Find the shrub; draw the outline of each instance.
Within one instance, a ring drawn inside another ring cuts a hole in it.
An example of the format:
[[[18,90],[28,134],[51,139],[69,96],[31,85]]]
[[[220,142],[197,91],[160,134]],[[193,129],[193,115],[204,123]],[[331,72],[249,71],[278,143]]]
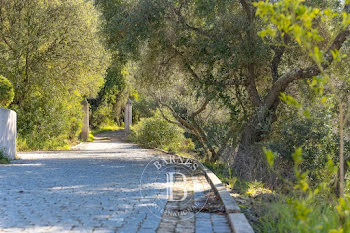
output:
[[[113,110],[111,105],[109,105],[101,104],[96,110],[92,112],[91,123],[92,127],[95,128],[99,128],[103,126],[104,125],[109,125],[113,124]]]
[[[140,119],[144,118],[148,118],[153,116],[154,112],[157,108],[157,103],[153,99],[146,96],[140,96],[142,97],[138,99],[133,101],[133,121],[137,123]]]
[[[260,222],[256,227],[256,232],[289,232],[312,233],[322,233],[320,232],[337,233],[350,232],[350,199],[347,193],[344,198],[337,199],[332,192],[330,185],[330,179],[325,179],[315,187],[312,186],[312,181],[308,176],[309,171],[303,172],[300,165],[303,163],[301,147],[292,154],[296,179],[295,183],[288,184],[292,189],[290,195],[285,197],[279,201],[269,205],[267,212],[260,218]],[[328,157],[328,161],[323,168],[323,172],[334,175],[338,173],[336,164],[332,161],[333,157]],[[267,157],[271,153],[265,151]]]
[[[275,125],[275,130],[271,138],[265,145],[267,147],[278,154],[279,157],[285,161],[292,161],[291,155],[296,147],[301,147],[303,155],[303,162],[301,166],[304,171],[308,170],[310,178],[317,183],[321,181],[322,177],[319,176],[319,172],[326,163],[329,155],[339,155],[339,144],[338,135],[336,123],[337,116],[332,108],[325,108],[323,109],[315,109],[308,117],[300,116],[296,111],[287,112],[281,117],[281,121]],[[344,149],[347,155],[350,151],[350,142],[346,137]],[[338,162],[338,157],[334,156],[334,162]]]
[[[113,123],[103,124],[97,128],[96,128],[92,130],[92,134],[95,135],[106,132],[110,131],[114,131],[118,130],[123,129],[123,126],[118,126],[115,122],[111,122]]]
[[[181,148],[183,148],[186,140],[183,134],[183,130],[178,126],[174,124],[170,123],[163,118],[159,110],[157,110],[153,117],[147,118],[142,118],[139,123],[132,128],[133,132],[133,140],[139,143],[148,147],[166,149],[172,151],[177,151]],[[170,113],[166,113],[169,118],[173,118]]]
[[[17,112],[18,132],[18,151],[26,150],[44,150],[65,149],[69,148],[70,143],[75,141],[80,132],[82,124],[83,114],[81,103],[82,98],[78,95],[67,95],[66,98],[47,98],[37,94],[31,94],[30,100],[23,101],[25,108],[14,104],[10,107]]]
[[[330,200],[318,199],[310,199],[297,201],[293,199],[288,199],[270,205],[266,214],[260,218],[260,224],[255,228],[256,232],[293,232],[308,233],[325,232],[323,233],[332,232],[346,232],[344,231],[336,231],[337,229],[341,229],[341,218],[337,210],[335,203],[330,203]]]
[[[0,164],[4,164],[9,163],[9,159],[6,157],[4,152],[1,148],[0,146]]]
[[[0,75],[0,107],[5,108],[6,108],[10,105],[14,98],[14,90],[12,85],[10,81],[4,77]]]

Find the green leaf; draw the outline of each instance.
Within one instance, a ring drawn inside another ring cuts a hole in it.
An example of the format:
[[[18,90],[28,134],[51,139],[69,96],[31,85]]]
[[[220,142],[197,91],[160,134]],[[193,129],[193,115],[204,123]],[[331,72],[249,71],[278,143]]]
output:
[[[300,147],[298,147],[292,155],[293,160],[296,166],[297,166],[303,161],[302,154],[302,148]]]
[[[268,149],[264,148],[263,148],[265,155],[267,159],[267,161],[270,167],[273,167],[274,163],[274,161],[277,156],[274,152]]]

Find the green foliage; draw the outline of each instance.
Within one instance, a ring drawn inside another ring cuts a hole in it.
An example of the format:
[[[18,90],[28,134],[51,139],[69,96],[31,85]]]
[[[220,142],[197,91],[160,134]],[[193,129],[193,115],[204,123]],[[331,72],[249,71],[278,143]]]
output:
[[[317,185],[312,185],[308,175],[308,171],[302,172],[303,169],[299,166],[302,164],[302,150],[299,148],[295,150],[292,156],[294,163],[294,169],[296,177],[296,181],[293,185],[293,195],[284,198],[280,201],[270,206],[267,213],[261,219],[257,227],[259,232],[299,232],[304,233],[333,232],[350,232],[350,197],[336,199],[332,193],[329,179],[324,179]],[[323,168],[323,172],[328,173],[333,177],[337,172],[337,168],[330,156],[327,163]],[[269,151],[265,154],[269,156]]]
[[[273,167],[275,158],[277,157],[275,153],[272,152],[274,151],[268,150],[265,148],[264,147],[264,152],[266,156],[268,164],[269,164],[269,166]]]
[[[232,176],[232,171],[229,165],[219,161],[214,162],[202,161],[203,164],[209,169],[214,172],[219,179],[231,189],[240,194],[246,194],[248,190],[254,186],[253,183],[244,181]]]
[[[329,155],[337,155],[339,151],[338,135],[334,130],[336,127],[334,119],[336,117],[334,111],[330,108],[321,108],[314,112],[315,109],[310,108],[310,115],[307,117],[293,110],[284,112],[285,115],[281,117],[279,122],[275,124],[275,129],[268,142],[266,142],[265,146],[273,151],[276,156],[282,160],[294,160],[291,156],[295,149],[296,148],[301,147],[303,160],[301,165],[304,170],[309,170],[310,174],[308,175],[316,182],[323,178],[320,170],[327,162]],[[345,152],[346,154],[350,152],[350,142],[347,138],[345,141]],[[334,157],[334,162],[338,161],[338,157]]]
[[[91,124],[94,129],[102,127],[102,125],[107,125],[112,124],[114,117],[113,115],[115,114],[112,107],[106,104],[100,104],[96,109],[92,111]]]
[[[266,146],[267,159],[270,166],[277,165],[277,160],[294,163],[294,177],[297,183],[292,183],[292,197],[280,203],[266,217],[264,232],[324,232],[342,230],[349,233],[349,228],[341,221],[346,215],[347,202],[335,201],[330,190],[336,171],[337,158],[332,155],[338,152],[336,119],[337,115],[331,95],[324,94],[335,87],[343,90],[344,85],[338,83],[334,77],[323,70],[333,60],[344,67],[344,72],[336,72],[347,76],[349,62],[344,62],[344,51],[333,49],[329,56],[325,56],[336,35],[350,24],[348,14],[340,10],[345,1],[315,0],[308,1],[296,0],[264,1],[256,3],[258,19],[249,14],[255,10],[239,3],[244,1],[218,1],[206,0],[178,2],[141,0],[134,1],[100,0],[99,4],[106,20],[104,27],[110,48],[122,57],[124,66],[127,61],[135,62],[136,70],[135,78],[145,90],[142,94],[152,97],[155,101],[145,101],[136,107],[136,116],[148,116],[153,105],[147,103],[163,102],[172,113],[186,122],[195,123],[204,130],[210,144],[216,149],[221,143],[226,144],[223,136],[228,134],[230,124],[237,124],[238,134],[242,132],[239,124],[247,123],[251,131],[243,131],[248,145],[257,141],[263,141],[270,131],[274,117],[280,120],[273,125],[275,131]],[[163,147],[161,140],[166,123],[159,113],[153,117],[141,120],[135,128],[134,136],[140,143],[150,146]],[[214,163],[211,168],[218,170],[225,181],[236,188],[240,182],[233,178],[231,171],[226,165]],[[261,182],[253,182],[244,186],[252,196],[265,189]],[[314,93],[303,90],[310,96],[303,96],[296,92],[298,78],[311,87]],[[199,105],[210,98],[211,102],[200,116],[191,117]],[[278,107],[280,91],[286,91],[280,99],[291,108]],[[243,161],[245,170],[250,159],[236,157],[236,161]],[[318,67],[322,74],[312,78]],[[252,121],[257,113],[258,121]],[[270,67],[276,69],[275,73],[271,72]],[[254,125],[264,130],[255,130]],[[236,141],[233,135],[230,142]],[[201,140],[197,140],[195,144],[199,145]],[[261,31],[258,38],[256,31]],[[246,157],[250,153],[242,153]],[[337,96],[338,92],[331,93]]]
[[[258,66],[264,63],[264,69],[256,68],[255,72],[264,76],[269,58],[269,54],[261,40],[254,40],[254,46],[248,45],[247,30],[248,26],[244,15],[240,9],[238,1],[188,1],[184,2],[159,0],[160,1],[142,0],[132,1],[100,0],[97,4],[101,9],[105,22],[104,29],[109,47],[121,56],[123,61],[133,63],[136,71],[134,76],[137,86],[137,91],[143,95],[154,100],[145,102],[143,98],[135,105],[135,118],[147,117],[154,106],[160,100],[174,108],[175,113],[179,115],[192,126],[196,124],[203,130],[202,139],[189,129],[186,135],[194,141],[200,154],[207,153],[209,148],[217,152],[221,146],[227,143],[219,141],[226,137],[232,122],[241,122],[244,116],[244,111],[240,112],[243,108],[250,108],[249,100],[243,87],[239,86],[235,88],[233,83],[241,83],[247,77],[235,71],[242,70],[247,70],[246,65],[255,62]],[[192,120],[191,116],[207,99],[211,100],[210,106]],[[253,55],[248,58],[248,54]]]
[[[9,163],[9,159],[5,156],[4,152],[0,147],[0,164],[5,164]]]
[[[93,142],[94,140],[94,136],[92,132],[90,131],[89,133],[88,142]]]
[[[92,130],[92,134],[94,135],[105,132],[118,130],[122,129],[122,127],[115,124],[116,123],[113,123],[109,124],[104,124],[99,127],[100,128],[94,129]]]
[[[268,208],[268,213],[261,217],[260,222],[256,227],[255,231],[265,233],[269,232],[274,233],[286,232],[315,233],[346,232],[344,231],[336,231],[340,224],[341,220],[335,207],[335,203],[330,203],[330,200],[324,199],[309,199],[309,200],[297,203],[290,201],[286,201],[286,200],[270,204]]]
[[[105,81],[104,85],[101,89],[96,99],[90,99],[89,101],[92,107],[92,115],[91,124],[93,128],[99,128],[105,125],[115,124],[121,125],[123,120],[123,111],[122,111],[129,96],[130,88],[128,83],[129,81],[129,74],[125,65],[118,58],[113,58],[113,65],[107,69],[107,73],[105,77]]]
[[[25,101],[26,105],[23,109],[17,105],[13,105],[13,109],[17,112],[18,124],[18,136],[21,141],[25,142],[23,148],[32,149],[36,150],[41,149],[48,149],[48,150],[65,148],[72,141],[76,140],[80,132],[82,125],[83,114],[81,104],[81,97],[76,95],[72,95],[60,101],[53,99],[41,99],[40,96],[33,95],[33,97],[29,101]]]
[[[103,79],[109,58],[98,33],[100,25],[99,20],[99,14],[90,1],[78,0],[59,0],[55,1],[29,0],[24,4],[21,0],[0,2],[1,13],[0,32],[0,73],[7,77],[12,83],[16,94],[10,107],[17,112],[18,120],[18,134],[23,146],[18,148],[37,149],[52,149],[65,147],[69,141],[77,139],[82,123],[81,100],[87,97],[95,97],[103,83]]]
[[[157,102],[153,99],[148,96],[142,95],[140,95],[139,99],[134,101],[133,102],[133,116],[135,121],[138,121],[143,118],[148,118],[153,116],[158,106]]]
[[[136,142],[151,148],[159,148],[168,150],[176,152],[183,148],[185,144],[185,138],[183,134],[183,130],[178,126],[174,124],[170,123],[163,118],[159,110],[157,110],[153,117],[141,119],[139,123],[132,128],[133,134],[133,138]],[[167,112],[167,116],[172,119],[171,115]]]
[[[314,23],[318,21],[323,23],[332,21],[333,18],[337,17],[339,13],[329,8],[322,10],[316,7],[310,7],[304,4],[305,0],[283,0],[275,3],[263,2],[261,1],[253,4],[258,8],[256,14],[262,18],[265,22],[270,24],[258,34],[264,39],[268,35],[273,38],[280,37],[278,41],[285,41],[284,39],[285,35],[289,35],[292,39],[296,41],[301,48],[311,57],[321,70],[323,70],[322,64],[324,61],[324,51],[318,47],[319,43],[325,40],[325,36],[319,31],[323,31],[319,24]],[[349,17],[346,12],[342,12],[342,21],[335,30],[336,32],[345,28],[349,25]],[[333,56],[337,55],[337,51],[333,51]]]
[[[324,59],[323,57],[335,35],[346,26],[347,15],[341,13],[340,7],[343,3],[339,1],[321,0],[304,1],[298,0],[267,1],[256,3],[256,1],[235,1],[193,0],[182,2],[161,0],[157,1],[145,0],[130,1],[100,0],[97,4],[101,9],[105,22],[104,29],[108,44],[112,50],[122,57],[123,62],[134,62],[137,71],[135,78],[147,92],[141,92],[168,105],[185,121],[197,125],[203,130],[202,139],[192,132],[186,132],[194,138],[199,138],[195,142],[200,152],[207,152],[209,147],[214,151],[219,151],[220,146],[234,147],[239,140],[235,140],[238,134],[230,137],[231,125],[240,128],[240,124],[245,125],[251,130],[248,145],[261,140],[271,131],[271,124],[276,117],[275,112],[279,103],[278,96],[281,91],[292,89],[294,80],[312,78],[311,73],[315,71],[314,63],[320,66]],[[212,115],[204,113],[191,120],[191,115],[199,104],[209,99],[213,101],[215,106]],[[255,2],[259,18],[249,15],[256,10],[249,4]],[[285,100],[297,104],[299,100],[290,98],[286,96]],[[209,120],[217,116],[223,120],[218,123]],[[332,50],[334,59],[339,60],[338,51]],[[305,66],[313,68],[301,72]],[[229,135],[231,140],[225,141],[225,135]],[[257,31],[262,31],[259,38]],[[221,113],[215,111],[228,110]],[[257,125],[259,129],[250,126]],[[283,80],[276,82],[283,76]],[[261,111],[266,106],[267,110]]]
[[[263,183],[260,181],[253,181],[251,182],[247,182],[247,187],[248,185],[246,192],[245,190],[245,194],[250,196],[253,197],[257,196],[259,194],[264,194],[271,193],[273,192],[269,189],[265,188]]]
[[[13,100],[14,98],[14,90],[12,85],[10,81],[4,77],[0,75],[0,108],[5,108],[9,106]]]
[[[224,183],[229,185],[232,184],[236,183],[235,179],[236,178],[232,177],[232,172],[230,168],[222,162],[217,161],[215,162],[202,161],[205,166],[216,174],[220,180]]]

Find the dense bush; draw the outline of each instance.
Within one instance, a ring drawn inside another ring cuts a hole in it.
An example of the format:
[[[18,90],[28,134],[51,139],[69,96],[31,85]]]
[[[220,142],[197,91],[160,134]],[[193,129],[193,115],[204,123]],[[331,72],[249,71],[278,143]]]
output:
[[[345,193],[345,197],[336,198],[330,185],[331,177],[336,175],[338,171],[337,165],[332,161],[332,157],[329,157],[326,164],[320,169],[323,173],[328,174],[324,179],[315,186],[312,181],[308,176],[309,171],[302,169],[300,165],[303,163],[301,148],[298,148],[292,155],[296,180],[292,183],[285,183],[290,189],[291,195],[287,196],[281,195],[281,199],[273,203],[268,203],[268,207],[265,214],[261,215],[259,223],[256,226],[256,232],[289,232],[312,233],[331,232],[333,233],[350,232],[350,202],[349,193]],[[269,157],[268,153],[265,154]]]
[[[103,84],[106,68],[109,62],[108,54],[104,47],[98,32],[100,28],[99,14],[90,1],[78,0],[59,0],[55,1],[35,0],[27,0],[24,5],[22,0],[11,0],[2,5],[0,28],[1,35],[6,35],[10,41],[1,44],[0,63],[0,73],[10,80],[13,85],[15,96],[10,108],[17,112],[18,146],[19,150],[67,148],[67,144],[76,139],[81,127],[82,115],[81,101],[85,98],[94,98]],[[22,51],[26,51],[24,60]]]
[[[301,165],[302,169],[310,171],[309,176],[312,179],[319,182],[322,178],[320,175],[319,170],[324,166],[328,159],[329,155],[339,155],[339,138],[337,130],[337,123],[334,119],[338,118],[334,109],[327,107],[323,108],[319,108],[311,109],[310,116],[301,116],[295,110],[283,112],[284,116],[281,116],[281,121],[276,123],[274,132],[266,146],[278,154],[279,158],[285,161],[292,161],[291,155],[297,147],[301,147],[303,150],[303,162]],[[350,143],[346,137],[345,140],[345,154],[350,153]],[[338,156],[334,156],[334,162],[338,162]]]
[[[330,200],[313,198],[301,201],[297,203],[291,200],[286,200],[275,203],[269,206],[268,213],[262,218],[259,226],[257,226],[256,232],[277,232],[275,233],[284,232],[293,232],[308,233],[325,232],[323,233],[332,232],[346,232],[344,231],[336,231],[342,220],[336,208],[336,203],[330,203]],[[303,205],[299,205],[302,201]]]
[[[97,109],[92,112],[91,121],[91,123],[90,123],[94,129],[102,127],[103,125],[107,125],[112,124],[113,118],[113,111],[112,106],[105,104],[101,104]]]
[[[183,130],[175,124],[170,123],[163,118],[159,110],[157,110],[153,117],[141,119],[139,123],[132,128],[133,132],[133,138],[136,142],[148,147],[165,149],[173,151],[178,151],[182,147],[184,147],[186,140],[183,134]],[[166,113],[170,118],[171,118],[170,114]]]
[[[140,119],[144,118],[148,118],[153,116],[154,112],[157,108],[158,105],[155,100],[147,96],[141,95],[140,94],[140,98],[136,99],[138,100],[133,101],[133,118],[134,122],[138,122]]]
[[[6,157],[4,152],[0,146],[0,164],[4,164],[9,163],[9,159]]]
[[[13,100],[14,98],[14,90],[12,85],[10,81],[4,77],[0,75],[0,107],[5,108],[7,108]]]
[[[90,99],[89,102],[91,104],[92,116],[90,124],[95,129],[103,127],[110,125],[122,125],[123,120],[124,118],[123,111],[122,111],[128,98],[130,93],[128,81],[129,75],[126,69],[128,69],[118,60],[114,60],[112,66],[107,69],[107,72],[104,78],[105,82],[98,95],[96,99]]]
[[[18,122],[18,149],[21,150],[42,149],[49,150],[54,149],[67,148],[67,145],[72,141],[76,140],[82,126],[83,113],[81,104],[82,98],[78,95],[67,95],[67,98],[59,100],[53,99],[43,99],[39,96],[32,94],[30,101],[26,101],[24,107],[21,107],[17,105],[13,105],[13,109],[17,112]]]

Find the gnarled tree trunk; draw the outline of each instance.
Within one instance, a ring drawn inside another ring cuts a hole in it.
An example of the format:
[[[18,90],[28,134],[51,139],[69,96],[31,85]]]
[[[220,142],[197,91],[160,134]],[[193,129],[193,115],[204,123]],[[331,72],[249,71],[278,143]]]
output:
[[[242,130],[241,136],[236,148],[231,150],[233,162],[232,167],[235,174],[244,179],[249,180],[262,180],[267,175],[269,171],[265,157],[261,149],[258,144],[270,130],[264,130],[270,128],[271,124],[276,120],[275,112],[280,102],[280,94],[286,90],[291,83],[298,80],[304,80],[309,79],[320,74],[321,72],[320,68],[315,64],[305,68],[296,67],[287,72],[282,75],[278,74],[278,68],[282,57],[285,51],[282,47],[270,48],[275,52],[274,57],[271,62],[271,73],[273,82],[271,87],[264,97],[260,96],[255,81],[257,77],[253,63],[247,65],[246,82],[245,87],[252,103],[255,107],[256,111],[250,118]],[[342,46],[350,34],[349,27],[339,32],[324,54],[322,66],[323,70],[327,69],[333,61],[332,51],[340,50]],[[247,35],[248,40],[251,42],[250,47],[254,49],[253,38],[257,36],[254,30],[255,13],[255,9],[248,0],[239,0],[247,16],[247,19],[250,25]],[[350,9],[350,4],[347,4],[344,10],[349,13]],[[252,52],[252,59],[255,53]]]

